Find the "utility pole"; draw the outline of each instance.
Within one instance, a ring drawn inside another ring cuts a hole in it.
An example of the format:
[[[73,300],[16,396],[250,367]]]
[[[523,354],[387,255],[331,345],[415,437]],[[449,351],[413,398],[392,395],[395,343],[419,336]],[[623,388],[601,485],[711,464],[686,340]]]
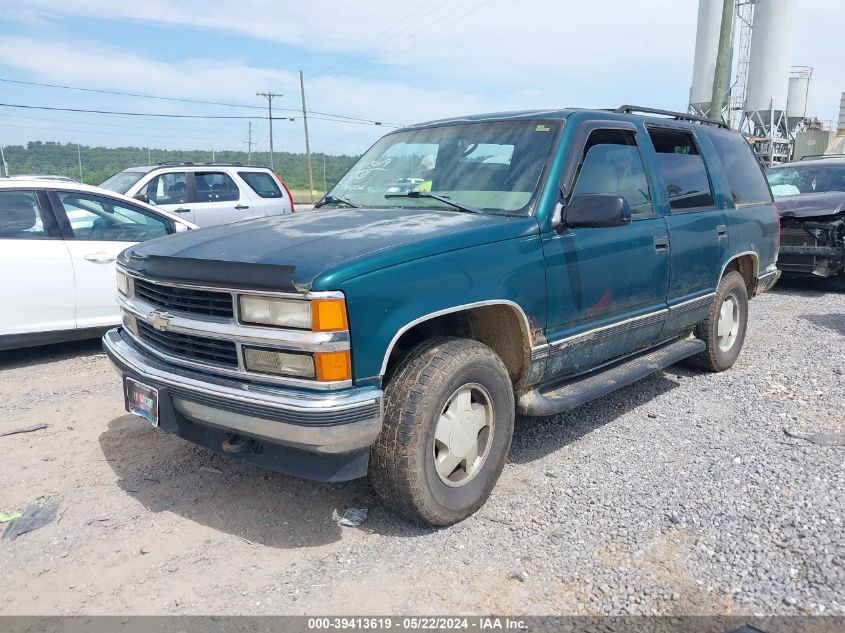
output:
[[[78,162],[78,163],[80,182],[84,181],[83,180],[82,170],[81,153],[79,144],[77,144]]]
[[[270,167],[275,172],[274,163],[273,132],[272,101],[274,97],[280,97],[284,95],[271,92],[266,92],[262,93],[256,93],[256,96],[262,96],[266,98],[268,103],[269,142],[270,146]]]
[[[0,146],[0,161],[2,164],[3,170],[5,174],[5,177],[9,178],[9,172],[8,165],[6,162],[4,153],[3,148],[3,146]]]
[[[733,25],[735,0],[723,0],[723,5],[718,48],[713,81],[710,111],[710,120],[722,120],[721,114],[722,106],[727,89],[728,64],[730,63],[730,49]]]
[[[147,149],[148,159],[148,165],[152,165],[151,156],[151,151],[148,145]]]
[[[323,151],[322,159],[323,157],[323,170],[324,190],[324,194],[328,192],[327,184],[326,171],[326,155]]]
[[[248,124],[248,137],[247,141],[245,141],[248,146],[248,158],[247,165],[251,165],[251,150],[253,145],[252,136],[252,123],[251,120]]]
[[[304,87],[304,79],[302,69],[299,73],[300,77],[302,108],[304,127],[307,165],[309,182],[309,199],[313,204],[313,191],[314,187],[311,156],[309,138]]]

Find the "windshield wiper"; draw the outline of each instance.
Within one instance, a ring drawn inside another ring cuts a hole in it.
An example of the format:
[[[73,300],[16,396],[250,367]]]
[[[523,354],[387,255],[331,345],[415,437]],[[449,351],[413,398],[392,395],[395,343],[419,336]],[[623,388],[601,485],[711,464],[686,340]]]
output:
[[[399,194],[385,194],[384,198],[427,198],[434,199],[449,205],[462,212],[479,213],[483,213],[481,210],[471,206],[456,202],[449,197],[427,192],[410,191],[410,192]]]
[[[327,195],[320,201],[316,204],[314,208],[319,208],[327,204],[342,204],[352,208],[361,208],[361,205],[350,200],[346,198],[331,195]]]

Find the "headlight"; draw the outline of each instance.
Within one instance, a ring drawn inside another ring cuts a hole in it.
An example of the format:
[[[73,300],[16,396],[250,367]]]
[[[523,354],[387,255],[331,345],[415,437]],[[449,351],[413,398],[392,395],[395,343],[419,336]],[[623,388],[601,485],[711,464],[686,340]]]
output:
[[[240,318],[242,322],[266,325],[310,330],[312,325],[311,308],[310,302],[303,300],[294,300],[255,296],[240,296]]]
[[[250,323],[307,330],[318,332],[339,331],[348,329],[345,302],[342,298],[318,299],[311,301],[258,296],[243,295],[239,296],[240,311],[240,320],[245,323]]]
[[[262,373],[307,378],[315,378],[315,369],[313,357],[305,354],[296,354],[256,348],[244,347],[243,352],[245,365],[248,371]]]
[[[126,274],[119,270],[117,270],[116,274],[117,286],[118,292],[122,295],[128,297],[130,284],[129,278]]]

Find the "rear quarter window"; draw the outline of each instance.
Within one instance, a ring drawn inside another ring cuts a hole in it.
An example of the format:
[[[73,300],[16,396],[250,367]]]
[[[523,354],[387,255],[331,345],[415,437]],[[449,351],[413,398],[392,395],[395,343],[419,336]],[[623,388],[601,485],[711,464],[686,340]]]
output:
[[[256,194],[262,198],[281,198],[283,195],[276,181],[270,174],[263,172],[238,172],[238,174]]]
[[[647,126],[648,133],[656,152],[659,171],[665,186],[671,212],[686,212],[713,208],[715,203],[706,166],[692,134],[688,130]]]
[[[765,176],[750,146],[741,135],[725,130],[718,129],[709,131],[709,138],[722,165],[730,186],[734,203],[737,207],[772,203],[772,196]]]

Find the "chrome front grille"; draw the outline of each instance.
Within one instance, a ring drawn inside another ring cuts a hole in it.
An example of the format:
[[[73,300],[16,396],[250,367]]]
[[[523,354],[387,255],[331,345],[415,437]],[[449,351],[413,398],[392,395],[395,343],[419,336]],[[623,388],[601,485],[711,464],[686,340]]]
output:
[[[235,296],[241,295],[266,296],[307,301],[343,298],[343,293],[332,291],[297,293],[183,283],[147,278],[119,265],[119,271],[131,278],[127,295],[118,294],[118,303],[123,313],[125,331],[149,353],[170,364],[205,370],[210,374],[247,380],[257,383],[284,385],[307,389],[330,390],[347,388],[352,385],[351,379],[324,382],[309,378],[251,372],[244,364],[242,349],[246,346],[292,353],[313,354],[317,352],[336,352],[350,350],[350,335],[348,330],[323,332],[271,327],[239,322]]]
[[[234,315],[232,297],[231,293],[152,283],[146,280],[134,279],[134,295],[156,307],[184,313],[232,319]]]
[[[238,358],[236,346],[234,342],[199,336],[195,336],[177,332],[162,332],[156,330],[144,322],[138,321],[137,326],[140,339],[151,347],[174,357],[205,364],[211,364],[229,368],[238,368]]]

